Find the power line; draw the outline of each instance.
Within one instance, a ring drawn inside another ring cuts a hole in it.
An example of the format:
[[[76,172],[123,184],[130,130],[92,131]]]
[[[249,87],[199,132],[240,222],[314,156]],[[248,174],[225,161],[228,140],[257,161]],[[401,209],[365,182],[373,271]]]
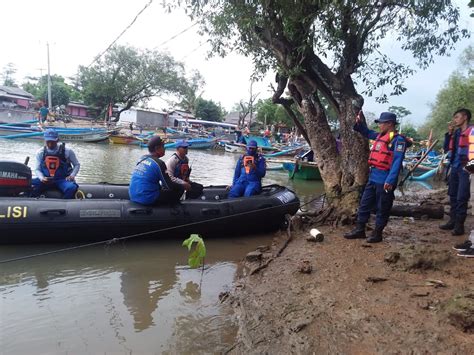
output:
[[[184,59],[196,51],[203,46],[206,42],[201,42],[199,45],[185,55],[178,60],[182,60]]]
[[[162,46],[186,32],[193,27],[199,23],[195,22],[180,32],[175,35],[174,35],[157,46],[158,47]]]
[[[132,21],[117,37],[104,51],[94,58],[94,60],[89,64],[88,68],[90,67],[116,43],[121,37],[136,21],[139,16],[150,6],[153,1],[154,0],[149,0],[149,2],[145,5],[143,9],[139,11]]]

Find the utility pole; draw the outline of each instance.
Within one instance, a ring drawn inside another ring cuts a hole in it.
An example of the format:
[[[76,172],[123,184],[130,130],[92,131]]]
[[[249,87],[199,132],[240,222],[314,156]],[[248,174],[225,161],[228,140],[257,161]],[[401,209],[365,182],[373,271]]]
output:
[[[47,42],[47,61],[48,79],[48,83],[47,81],[48,87],[48,108],[51,109],[52,107],[51,87],[50,65],[49,46],[49,42]]]

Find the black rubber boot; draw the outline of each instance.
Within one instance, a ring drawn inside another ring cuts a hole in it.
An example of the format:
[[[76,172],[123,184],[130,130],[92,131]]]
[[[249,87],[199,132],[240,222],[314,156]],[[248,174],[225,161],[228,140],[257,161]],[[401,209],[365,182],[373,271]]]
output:
[[[451,212],[448,222],[445,224],[439,225],[439,228],[443,230],[453,230],[455,226],[455,217]]]
[[[462,235],[465,233],[464,227],[465,217],[457,217],[455,221],[454,228],[451,233],[453,236],[457,236]]]
[[[368,243],[377,243],[382,242],[383,238],[383,231],[384,227],[378,227],[376,226],[372,234],[366,241]]]
[[[345,234],[344,233],[344,238],[349,239],[361,239],[366,238],[365,229],[365,224],[359,223],[357,223],[356,227],[351,231]]]

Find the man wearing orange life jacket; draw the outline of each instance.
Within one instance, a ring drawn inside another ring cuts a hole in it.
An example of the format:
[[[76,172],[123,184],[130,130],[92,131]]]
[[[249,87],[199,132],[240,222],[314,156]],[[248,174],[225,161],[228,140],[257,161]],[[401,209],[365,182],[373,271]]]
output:
[[[439,226],[444,230],[452,230],[452,235],[456,236],[464,234],[464,224],[467,214],[468,203],[470,196],[470,187],[469,174],[464,168],[469,159],[469,137],[473,127],[469,125],[471,117],[471,112],[466,109],[460,109],[455,112],[453,116],[453,121],[450,125],[449,130],[445,135],[444,150],[450,153],[450,162],[451,170],[448,183],[448,194],[450,198],[450,220],[445,224]]]
[[[171,181],[183,185],[186,192],[186,199],[192,199],[197,198],[202,195],[203,189],[203,185],[197,183],[190,180],[191,169],[189,165],[189,160],[187,156],[188,148],[190,144],[184,140],[180,140],[176,142],[176,151],[166,162],[167,172],[170,177]]]
[[[59,138],[58,133],[53,129],[47,129],[44,133],[45,146],[38,151],[36,157],[36,166],[35,170],[36,178],[32,180],[33,189],[32,196],[39,196],[44,190],[56,188],[62,192],[65,199],[73,199],[78,187],[75,182],[75,178],[80,168],[80,164],[74,152],[62,144],[58,144]]]
[[[394,191],[397,185],[399,175],[407,146],[412,145],[407,139],[397,133],[395,127],[397,123],[395,114],[388,112],[383,112],[375,122],[379,124],[380,133],[370,130],[362,119],[364,117],[361,110],[356,119],[354,130],[359,132],[365,137],[375,141],[371,150],[369,158],[369,165],[370,169],[369,180],[364,190],[359,207],[356,228],[343,236],[348,239],[366,238],[365,227],[369,219],[371,211],[376,208],[376,225],[372,234],[367,240],[368,243],[374,243],[381,242],[383,237],[382,234],[387,223],[394,198]]]
[[[237,162],[234,174],[232,185],[230,188],[229,195],[230,198],[242,197],[243,196],[247,197],[261,193],[261,181],[266,173],[266,162],[264,157],[257,152],[257,143],[254,139],[248,142],[246,155],[241,156]]]

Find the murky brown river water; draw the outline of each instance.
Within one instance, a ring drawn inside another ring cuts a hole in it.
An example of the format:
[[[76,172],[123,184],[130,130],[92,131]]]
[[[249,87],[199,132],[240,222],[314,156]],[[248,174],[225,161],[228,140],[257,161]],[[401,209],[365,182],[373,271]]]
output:
[[[247,236],[206,240],[207,253],[205,270],[201,278],[201,270],[192,270],[186,267],[188,252],[181,244],[183,240],[151,240],[87,248],[0,265],[0,354],[40,354],[63,353],[77,354],[118,353],[166,353],[175,354],[220,353],[233,344],[236,330],[227,307],[220,304],[218,297],[220,292],[230,290],[237,270],[237,262],[256,247],[271,242],[271,235],[253,235],[251,230]],[[127,183],[135,163],[147,151],[138,147],[114,145],[70,143],[80,160],[81,166],[78,182],[100,182]],[[206,185],[230,184],[238,155],[215,151],[190,151],[189,155],[193,170],[191,178]],[[288,186],[297,192],[304,203],[321,193],[322,183],[289,180],[286,172],[269,171],[263,183],[276,183]],[[0,141],[0,160],[23,161],[29,155],[33,166],[34,157],[42,142]],[[0,246],[0,260],[57,249],[65,245],[32,245],[28,246]],[[172,150],[166,153],[165,159],[172,154]]]

